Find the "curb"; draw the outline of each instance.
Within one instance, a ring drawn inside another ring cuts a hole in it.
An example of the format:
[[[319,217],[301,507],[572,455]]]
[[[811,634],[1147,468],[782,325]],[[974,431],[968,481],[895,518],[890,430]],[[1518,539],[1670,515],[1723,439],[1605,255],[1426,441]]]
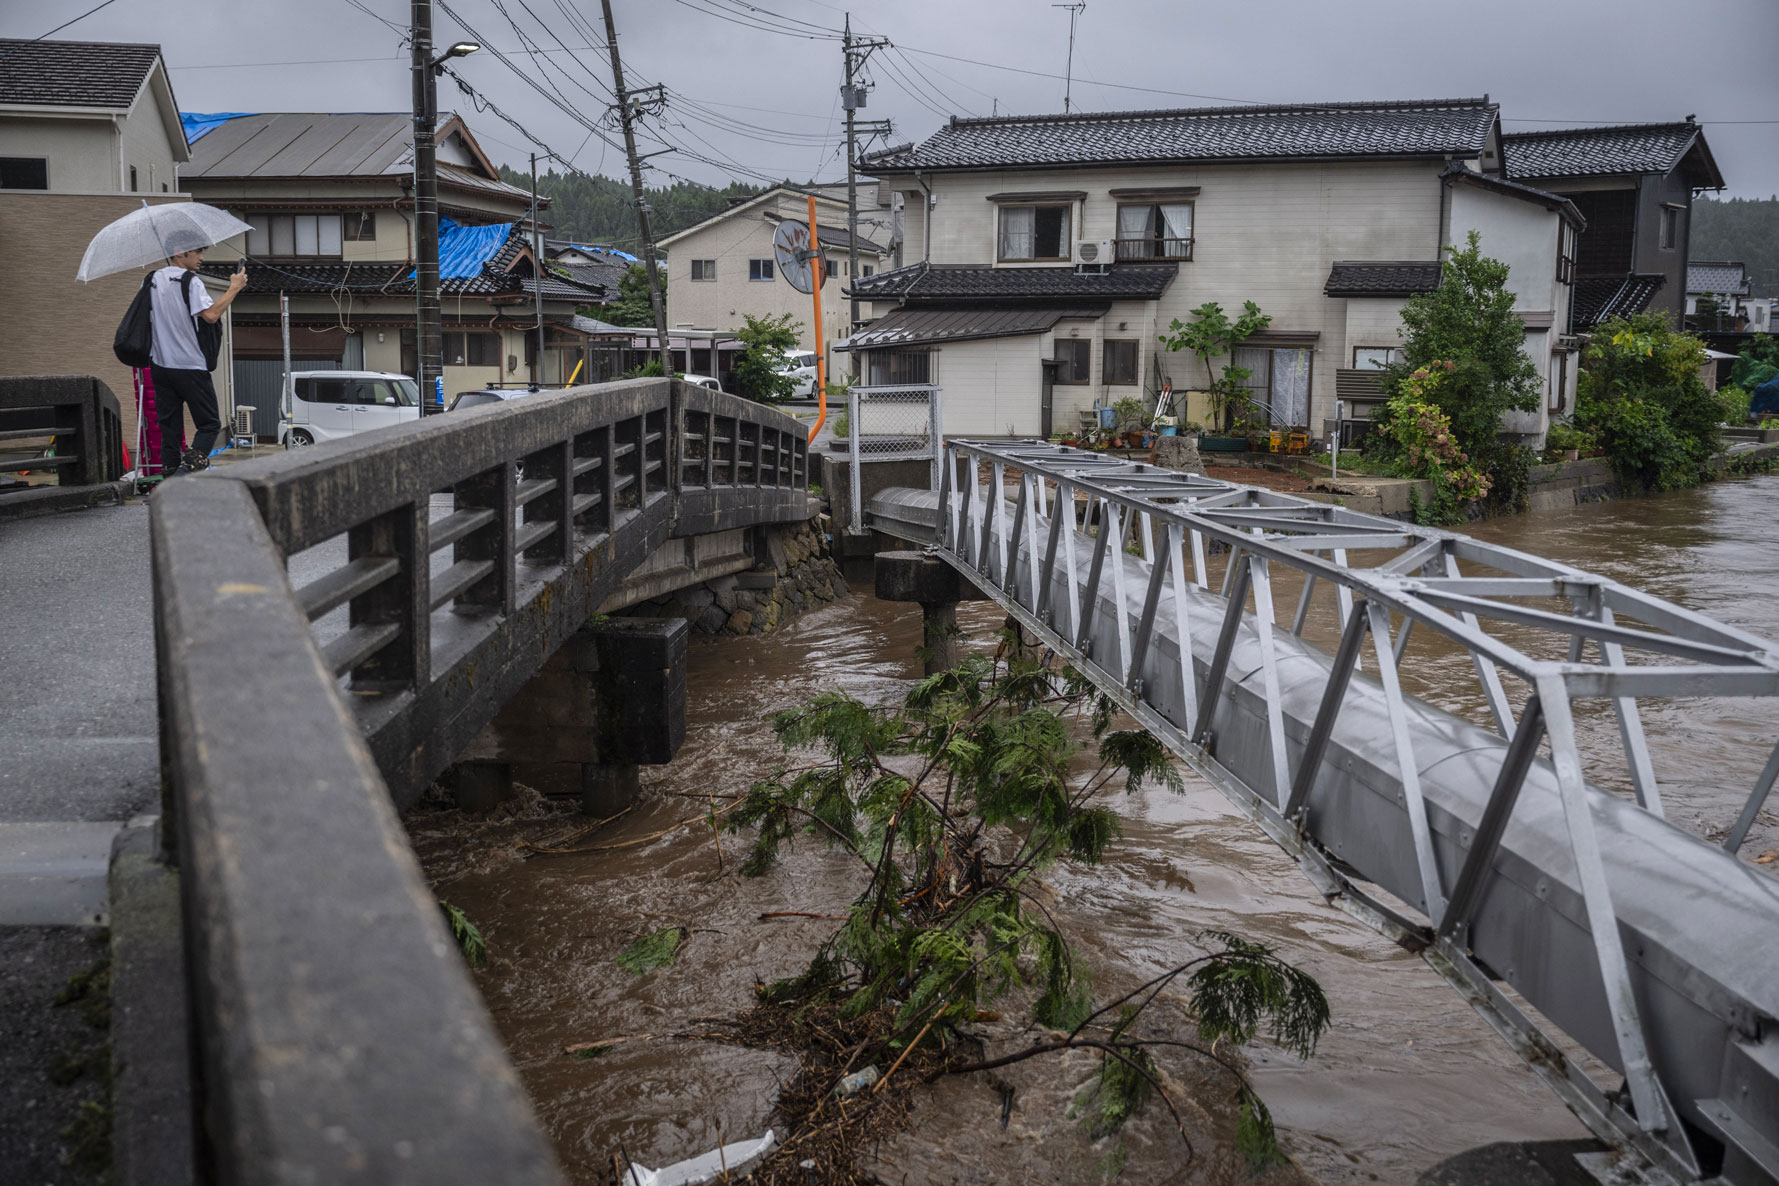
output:
[[[113,1186],[192,1186],[196,1178],[191,1060],[178,872],[158,859],[158,816],[140,816],[123,828],[113,846],[110,872],[111,926]]]

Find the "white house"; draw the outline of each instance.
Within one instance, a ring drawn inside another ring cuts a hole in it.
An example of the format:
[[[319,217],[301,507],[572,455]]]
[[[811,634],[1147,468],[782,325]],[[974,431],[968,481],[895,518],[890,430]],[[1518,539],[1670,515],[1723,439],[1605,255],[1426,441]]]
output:
[[[849,306],[842,290],[854,279],[849,273],[849,236],[845,197],[835,198],[830,187],[807,189],[780,184],[659,241],[668,256],[667,320],[670,334],[688,330],[737,331],[749,316],[764,318],[788,314],[801,323],[800,347],[811,351],[845,337],[851,328]],[[814,332],[812,297],[797,290],[781,275],[774,256],[773,235],[782,221],[807,223],[809,197],[816,198],[818,239],[826,261],[821,334]],[[861,231],[859,239],[860,278],[872,276],[884,267],[885,250]],[[876,187],[873,182],[861,188],[861,205],[876,214]]]
[[[1576,235],[1585,223],[1571,202],[1502,176],[1499,107],[1485,99],[1218,108],[953,120],[921,145],[871,155],[861,164],[906,198],[904,267],[854,280],[851,291],[871,301],[875,319],[844,345],[863,352],[870,382],[934,382],[945,388],[946,431],[959,434],[1030,435],[1073,430],[1091,407],[1131,396],[1151,401],[1164,381],[1179,390],[1205,386],[1204,366],[1190,354],[1167,352],[1157,341],[1171,321],[1212,300],[1233,315],[1252,299],[1273,321],[1243,344],[1234,361],[1253,370],[1252,391],[1276,422],[1325,436],[1338,394],[1375,393],[1376,370],[1399,345],[1402,299],[1438,286],[1443,249],[1479,231],[1484,254],[1507,262],[1529,352],[1549,392],[1545,408],[1510,422],[1509,431],[1540,436],[1549,409],[1570,405],[1575,379],[1568,329]]]

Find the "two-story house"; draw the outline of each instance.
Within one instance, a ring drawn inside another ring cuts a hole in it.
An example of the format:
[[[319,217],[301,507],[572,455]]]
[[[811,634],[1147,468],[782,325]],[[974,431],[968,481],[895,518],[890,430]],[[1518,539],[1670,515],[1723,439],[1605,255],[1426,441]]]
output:
[[[1478,230],[1483,253],[1511,264],[1510,284],[1526,327],[1526,349],[1558,404],[1575,382],[1566,339],[1574,236],[1585,223],[1571,202],[1502,177],[1499,108],[1485,99],[1218,108],[953,120],[921,145],[870,155],[860,164],[905,195],[905,267],[854,280],[851,290],[871,302],[876,318],[843,346],[862,352],[868,382],[942,385],[947,433],[1026,436],[1072,430],[1090,408],[1133,396],[1150,404],[1164,382],[1181,391],[1206,386],[1204,366],[1190,354],[1167,352],[1157,341],[1171,323],[1210,301],[1233,315],[1252,299],[1273,321],[1237,349],[1233,362],[1252,371],[1250,393],[1274,424],[1326,435],[1337,395],[1375,393],[1376,370],[1399,348],[1402,300],[1438,286],[1443,251]],[[1536,438],[1547,424],[1543,408],[1506,426]]]
[[[416,375],[412,123],[409,113],[186,114],[193,154],[183,176],[194,198],[231,210],[253,230],[212,252],[205,271],[226,276],[241,254],[249,259],[249,284],[233,309],[238,398],[259,408],[254,427],[262,437],[275,434],[283,352],[279,298],[289,298],[293,367],[366,369]],[[441,284],[446,395],[495,383],[562,383],[586,357],[587,330],[576,318],[576,308],[606,301],[606,288],[574,278],[567,267],[539,269],[534,256],[530,193],[506,183],[459,116],[445,115],[438,131]],[[543,352],[538,351],[538,288],[542,284]]]
[[[1667,311],[1677,328],[1685,314],[1691,213],[1694,194],[1703,189],[1722,189],[1725,183],[1699,125],[1691,118],[1675,123],[1574,128],[1510,134],[1502,137],[1507,177],[1569,198],[1588,221],[1576,255],[1577,290],[1572,330],[1578,334],[1609,318],[1651,309]]]
[[[157,45],[40,40],[0,40],[0,253],[8,260],[8,283],[0,287],[0,367],[13,374],[91,374],[105,382],[124,406],[124,435],[134,452],[137,429],[132,372],[112,355],[111,336],[142,278],[134,271],[80,283],[74,278],[88,244],[101,228],[144,204],[191,200],[181,189],[180,169],[190,154],[164,61]],[[220,367],[216,383],[226,408],[229,397],[227,367]]]
[[[846,202],[826,187],[810,190],[780,184],[659,241],[668,254],[667,320],[670,334],[692,330],[735,332],[744,326],[745,317],[767,318],[788,314],[801,323],[799,346],[810,351],[844,338],[851,329],[849,308],[843,290],[850,281]],[[816,199],[819,243],[826,261],[821,334],[813,326],[812,296],[798,291],[778,272],[773,243],[774,232],[784,220],[807,223],[809,197]],[[861,277],[871,277],[883,268],[885,250],[861,232],[858,245]],[[877,196],[874,182],[861,187],[861,203]]]
[[[1690,261],[1687,270],[1685,313],[1689,323],[1703,331],[1769,333],[1773,329],[1772,298],[1754,296],[1745,263],[1738,261]],[[1708,316],[1700,310],[1701,297],[1715,307],[1715,313]]]

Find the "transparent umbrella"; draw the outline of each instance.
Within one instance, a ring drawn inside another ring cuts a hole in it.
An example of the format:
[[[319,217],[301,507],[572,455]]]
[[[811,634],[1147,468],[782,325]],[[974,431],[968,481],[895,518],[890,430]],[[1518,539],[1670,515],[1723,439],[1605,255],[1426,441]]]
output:
[[[201,203],[167,203],[153,206],[145,205],[106,226],[89,242],[76,278],[84,282],[115,273],[137,269],[185,251],[213,245],[250,229],[249,225],[224,210]]]

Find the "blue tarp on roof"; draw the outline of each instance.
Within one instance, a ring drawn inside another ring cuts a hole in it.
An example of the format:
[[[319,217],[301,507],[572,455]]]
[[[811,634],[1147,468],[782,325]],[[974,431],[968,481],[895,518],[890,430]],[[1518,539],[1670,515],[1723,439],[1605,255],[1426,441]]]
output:
[[[484,264],[495,256],[506,242],[517,223],[494,224],[482,226],[463,226],[448,217],[441,216],[439,220],[440,279],[470,279],[481,275]],[[408,279],[413,279],[417,273],[410,272]]]
[[[188,143],[194,143],[210,131],[221,124],[233,119],[262,113],[240,112],[200,113],[181,112],[180,116]]]
[[[610,246],[600,245],[587,245],[571,243],[570,247],[585,252],[596,252],[614,256],[633,263],[640,262],[640,257],[620,250]]]

